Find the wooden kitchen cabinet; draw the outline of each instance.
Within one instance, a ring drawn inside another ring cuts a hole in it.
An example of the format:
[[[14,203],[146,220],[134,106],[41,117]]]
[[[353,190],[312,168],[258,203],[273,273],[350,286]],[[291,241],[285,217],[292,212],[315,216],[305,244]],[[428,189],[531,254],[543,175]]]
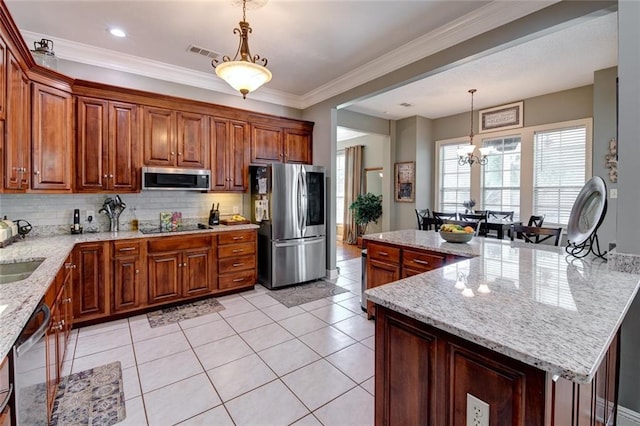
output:
[[[200,114],[176,111],[168,109],[148,107],[143,107],[144,148],[144,158],[143,162],[145,166],[156,166],[190,168],[197,168],[201,169],[208,168],[208,154],[207,117]]]
[[[30,180],[30,159],[31,137],[30,114],[30,83],[18,60],[11,51],[7,49],[6,78],[6,92],[7,99],[6,110],[4,154],[4,191],[9,192],[24,192],[29,188]]]
[[[145,262],[146,256],[145,252],[146,246],[144,239],[136,239],[134,240],[113,241],[111,249],[112,257],[112,274],[113,278],[112,289],[113,312],[118,313],[136,310],[146,305],[146,288],[147,290]]]
[[[4,39],[4,35],[0,29],[0,120],[4,120],[6,112],[6,90],[7,72],[6,68],[7,50],[7,45]]]
[[[147,249],[148,301],[149,305],[169,302],[212,293],[217,289],[217,268],[215,246],[215,237],[210,235],[202,236],[185,235],[149,239]]]
[[[110,247],[108,242],[97,242],[95,243],[83,243],[76,246],[73,254],[74,258],[73,262],[76,266],[74,270],[72,299],[73,297],[73,313],[75,322],[83,322],[108,316],[110,312],[110,293],[108,285],[110,281],[109,255]]]
[[[140,130],[137,105],[123,102],[118,102],[86,97],[77,97],[77,104],[76,171],[75,182],[75,191],[80,192],[100,192],[104,191],[135,192],[140,190],[139,176],[140,172]]]
[[[282,162],[293,163],[311,164],[312,160],[312,128],[302,130],[290,129],[284,127],[272,125],[251,123],[251,162],[262,163]]]
[[[42,84],[34,82],[32,86],[32,142],[32,172],[31,189],[36,190],[54,190],[60,192],[71,192],[72,186],[73,134],[73,106],[72,97],[70,93]]]
[[[253,230],[244,230],[235,232],[221,233],[218,237],[218,258],[219,290],[226,290],[245,287],[254,286],[257,278],[257,231]]]
[[[210,120],[210,138],[212,174],[211,190],[216,191],[241,192],[246,191],[248,186],[248,166],[250,161],[249,148],[249,126],[243,122],[221,119],[213,117]]]
[[[10,385],[10,373],[9,356],[5,356],[0,362],[0,426],[11,426],[11,407],[12,409],[11,399],[15,390]]]

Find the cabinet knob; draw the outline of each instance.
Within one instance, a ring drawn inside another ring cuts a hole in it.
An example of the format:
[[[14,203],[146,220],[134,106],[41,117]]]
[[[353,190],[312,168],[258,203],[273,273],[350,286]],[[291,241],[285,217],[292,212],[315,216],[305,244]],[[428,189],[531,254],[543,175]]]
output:
[[[139,274],[140,270],[139,272],[139,269],[136,269],[135,272],[137,274]]]
[[[71,263],[65,263],[65,265],[64,265],[66,269],[75,269],[77,266],[75,264]]]
[[[32,173],[34,173],[34,175],[39,175],[40,173],[40,172],[36,170]]]
[[[182,156],[182,153],[180,152],[178,152],[178,156]]]
[[[170,155],[174,156],[172,155],[175,155],[175,153],[176,152],[172,151],[171,150]]]
[[[105,178],[108,178],[108,176],[109,175],[105,174],[104,173],[103,178],[107,179]]]
[[[113,179],[111,178],[113,178],[113,174],[109,174],[109,178]]]
[[[71,302],[73,300],[70,297],[68,298],[66,298],[62,300],[62,303],[67,304]]]

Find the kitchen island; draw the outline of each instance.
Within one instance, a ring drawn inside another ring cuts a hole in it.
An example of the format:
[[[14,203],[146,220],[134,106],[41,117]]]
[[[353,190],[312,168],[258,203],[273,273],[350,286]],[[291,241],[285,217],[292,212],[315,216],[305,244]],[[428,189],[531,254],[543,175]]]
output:
[[[456,262],[446,263],[440,268],[367,290],[367,298],[376,305],[376,424],[465,424],[469,408],[477,408],[476,415],[482,415],[482,405],[474,397],[488,404],[489,424],[604,424],[616,414],[619,328],[639,287],[639,276],[609,270],[606,263],[599,260],[579,260],[567,256],[561,248],[478,238],[467,244],[446,243],[436,232],[411,230],[368,235],[364,238],[368,249],[373,246],[412,251],[416,249],[456,256]]]

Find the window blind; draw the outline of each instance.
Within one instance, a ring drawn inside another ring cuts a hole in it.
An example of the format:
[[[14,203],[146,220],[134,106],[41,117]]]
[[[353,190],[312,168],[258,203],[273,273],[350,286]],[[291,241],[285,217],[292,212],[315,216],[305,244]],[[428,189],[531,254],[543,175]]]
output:
[[[440,166],[439,169],[440,192],[439,201],[439,207],[440,211],[449,212],[455,212],[459,211],[464,212],[463,202],[470,200],[470,167],[467,165],[459,166],[457,151],[460,147],[468,145],[466,142],[459,144],[451,144],[441,145],[439,155]]]
[[[545,224],[567,225],[572,207],[578,194],[585,182],[586,178],[586,126],[559,129],[534,133],[534,201],[533,210],[536,215],[546,214]]]
[[[509,211],[514,211],[514,220],[520,217],[520,187],[521,151],[521,137],[517,136],[484,140],[481,146],[492,148],[487,157],[488,163],[482,168],[482,209],[486,210]]]

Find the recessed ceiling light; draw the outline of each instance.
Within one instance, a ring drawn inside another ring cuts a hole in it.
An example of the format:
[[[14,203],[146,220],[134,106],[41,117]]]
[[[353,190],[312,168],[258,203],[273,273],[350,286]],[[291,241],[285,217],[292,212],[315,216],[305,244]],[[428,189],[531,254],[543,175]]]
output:
[[[110,34],[116,37],[126,37],[126,35],[125,31],[119,28],[109,28],[108,30]]]

